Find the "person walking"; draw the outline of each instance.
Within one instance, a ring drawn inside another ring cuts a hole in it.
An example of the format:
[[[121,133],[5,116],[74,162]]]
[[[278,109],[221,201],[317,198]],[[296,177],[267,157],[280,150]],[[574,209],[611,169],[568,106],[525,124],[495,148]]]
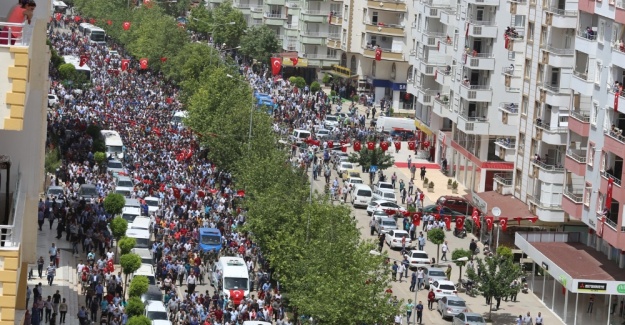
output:
[[[538,314],[535,319],[535,325],[543,325],[543,318],[540,311],[539,313],[538,311]]]
[[[193,294],[195,292],[196,282],[197,279],[194,273],[194,271],[191,271],[191,272],[187,279],[187,285],[188,289],[187,291],[189,295]]]
[[[374,217],[371,217],[369,224],[370,228],[370,235],[373,236],[374,236],[375,228],[375,222]]]
[[[435,298],[435,294],[433,290],[434,289],[430,289],[430,291],[428,293],[428,308],[429,310],[433,310],[433,303],[434,303],[436,299]]]
[[[59,306],[60,317],[59,322],[61,324],[65,323],[67,311],[68,311],[68,306],[65,298],[62,298],[62,301]]]
[[[52,314],[53,304],[52,306],[51,296],[48,296],[46,301],[44,302],[45,314],[45,321],[47,324],[50,320]]]
[[[412,196],[414,188],[414,183],[413,179],[410,179],[408,185],[408,193],[411,197]]]
[[[426,173],[426,168],[427,167],[424,166],[420,167],[420,179],[423,181],[425,177]]]
[[[26,310],[28,310],[28,307],[30,299],[32,294],[32,290],[27,285],[26,296]]]
[[[594,304],[594,300],[595,298],[594,294],[591,294],[589,298],[589,301],[587,309],[587,313],[592,313]]]
[[[41,257],[37,260],[38,274],[40,279],[42,278],[44,265],[45,264],[45,260],[44,260],[43,256],[39,256]]]
[[[425,274],[423,268],[419,268],[417,271],[417,290],[420,290],[424,284],[424,278]]]
[[[392,267],[391,265],[392,273],[392,281],[396,281],[397,271],[398,273],[399,266],[398,266],[396,261],[394,261]]]
[[[418,324],[422,324],[422,318],[424,306],[423,308],[422,300],[421,302],[420,300],[416,307],[416,322],[418,322]]]
[[[56,266],[55,268],[54,262],[50,262],[50,263],[46,270],[46,273],[49,286],[52,286],[56,271]]]
[[[450,280],[451,278],[452,268],[451,264],[449,264],[445,272],[447,279]]]
[[[449,247],[448,248],[448,243],[446,240],[441,246],[442,255],[441,260],[442,261],[447,261],[447,259],[446,255],[448,251]]]
[[[411,155],[409,155],[407,161],[407,165],[409,170],[411,169],[412,165],[412,160]]]
[[[417,281],[417,275],[416,271],[413,271],[411,275],[411,283],[409,289],[412,292],[416,291],[415,290],[416,285]]]
[[[399,274],[399,282],[401,283],[406,271],[406,268],[402,261],[402,263],[398,265],[397,271]]]
[[[410,167],[411,179],[412,181],[415,177],[416,171],[416,167],[417,166],[413,165]]]
[[[61,296],[59,290],[57,290],[55,294],[52,296],[53,312],[56,314],[60,313],[59,312],[59,307],[61,300]]]
[[[406,315],[407,323],[411,322],[410,321],[411,316],[414,308],[415,308],[414,304],[412,303],[412,299],[408,299],[408,301],[406,305],[405,306]]]
[[[52,243],[50,248],[49,251],[50,261],[56,263],[56,259],[58,251],[57,246],[56,248],[55,243]]]

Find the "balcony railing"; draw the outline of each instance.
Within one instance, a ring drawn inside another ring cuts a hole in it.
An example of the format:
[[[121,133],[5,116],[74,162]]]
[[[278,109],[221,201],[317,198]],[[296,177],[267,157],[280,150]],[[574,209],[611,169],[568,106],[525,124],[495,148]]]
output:
[[[562,210],[561,202],[554,203],[546,202],[542,202],[540,201],[540,197],[538,197],[531,195],[527,195],[527,199],[542,209],[549,210]]]
[[[469,122],[488,122],[488,118],[484,117],[474,117],[476,116],[470,117],[465,113],[461,113],[459,117],[460,117]]]
[[[574,118],[580,121],[585,123],[589,123],[590,121],[590,112],[570,110],[569,115]]]
[[[433,99],[441,105],[449,109],[449,94],[444,94],[439,97],[436,97]]]
[[[0,22],[0,46],[4,46],[19,45],[24,46],[29,45],[30,41],[27,36],[33,33],[25,33],[25,29],[33,29],[33,25],[21,23],[16,23]]]
[[[262,15],[266,18],[275,19],[287,19],[286,14],[280,13],[270,13],[266,12]]]
[[[589,81],[588,76],[588,75],[589,74],[585,73],[575,70],[573,70],[573,74],[580,79],[587,81]]]
[[[583,202],[583,190],[577,190],[573,188],[569,187],[565,187],[562,193],[572,201],[578,204],[584,203]]]
[[[589,41],[597,41],[597,37],[596,32],[592,34],[590,34],[584,29],[580,29],[579,31],[578,29],[577,35],[578,37],[583,38]]]
[[[514,149],[516,145],[515,141],[513,141],[508,138],[497,138],[495,142],[501,146],[507,149]]]
[[[545,45],[540,47],[551,53],[553,53],[559,55],[573,55],[575,50],[573,49],[557,48],[550,45]]]
[[[547,82],[543,83],[542,87],[551,92],[555,93],[559,93],[560,91],[560,87],[559,85],[555,85],[548,83],[550,82]]]
[[[330,13],[330,11],[328,10],[324,10],[306,9],[302,9],[302,13],[312,15],[324,15],[328,16]]]
[[[472,85],[464,83],[462,83],[462,86],[471,90],[491,90],[491,86],[489,85]]]
[[[491,53],[474,53],[470,52],[466,55],[470,58],[492,58],[495,56]]]
[[[548,8],[546,11],[554,13],[555,15],[564,16],[574,17],[577,16],[577,11],[575,10],[568,10],[551,7],[552,8]]]
[[[623,144],[625,144],[625,137],[622,133],[613,131],[609,129],[604,129],[604,134],[622,143]]]
[[[568,128],[566,127],[551,127],[549,123],[540,121],[536,121],[536,127],[541,129],[549,133],[563,133],[567,132]]]
[[[568,149],[566,155],[579,163],[586,163],[587,155],[587,150],[574,150]]]
[[[518,114],[518,103],[507,103],[503,102],[505,103],[500,103],[499,108],[500,110],[504,111],[509,114]]]
[[[423,31],[422,34],[427,36],[429,37],[442,38],[446,37],[446,34],[441,32],[427,31]]]
[[[515,70],[513,66],[508,66],[510,67],[503,67],[502,69],[502,73],[505,75],[514,76],[515,74]]]
[[[472,18],[468,19],[468,21],[471,25],[480,26],[496,26],[496,21],[494,20],[478,20],[474,18]]]
[[[494,175],[494,179],[498,182],[502,184],[507,186],[511,186],[513,183],[513,174],[511,173],[500,173]]]
[[[318,54],[305,54],[305,56],[304,57],[308,59],[319,60],[339,60],[340,58],[340,57],[336,55]]]
[[[326,37],[330,34],[328,32],[310,31],[302,31],[301,34],[302,36],[313,37]]]
[[[565,170],[565,168],[563,166],[559,165],[551,165],[541,161],[534,159],[531,162],[540,168],[546,171],[559,172],[564,172]]]
[[[386,48],[379,46],[377,47],[382,49],[382,52],[393,53],[403,53],[403,50],[399,49]],[[364,46],[362,46],[363,49],[370,50],[375,50],[376,48],[372,46],[368,45]]]
[[[621,179],[611,174],[606,171],[602,171],[601,174],[601,176],[607,180],[608,179],[612,178],[615,185],[621,187]]]

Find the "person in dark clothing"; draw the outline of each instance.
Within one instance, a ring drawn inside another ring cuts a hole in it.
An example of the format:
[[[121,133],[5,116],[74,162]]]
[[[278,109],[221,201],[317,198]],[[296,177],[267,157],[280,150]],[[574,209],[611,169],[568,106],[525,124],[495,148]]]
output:
[[[426,170],[425,166],[421,166],[423,167],[420,167],[420,179],[423,180],[424,180],[426,174]]]
[[[474,239],[471,239],[471,242],[469,246],[469,250],[474,254],[478,247],[477,248],[477,244]]]

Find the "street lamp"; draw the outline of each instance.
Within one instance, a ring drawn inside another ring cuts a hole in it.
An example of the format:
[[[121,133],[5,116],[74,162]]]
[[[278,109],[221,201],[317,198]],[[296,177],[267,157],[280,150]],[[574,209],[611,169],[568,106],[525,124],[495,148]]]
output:
[[[462,257],[455,260],[448,261],[451,262],[465,262],[469,260],[468,257]],[[369,253],[371,255],[378,256],[382,256],[382,253],[376,250],[370,250]],[[414,299],[415,307],[415,309],[418,302],[417,297],[418,292],[420,288],[416,288],[414,292],[415,292]],[[413,324],[416,324],[416,313],[417,312],[413,313]],[[386,256],[389,259],[396,261],[403,262],[400,260],[396,259]],[[406,321],[409,323],[409,320]],[[437,265],[439,264],[435,264],[433,265]]]

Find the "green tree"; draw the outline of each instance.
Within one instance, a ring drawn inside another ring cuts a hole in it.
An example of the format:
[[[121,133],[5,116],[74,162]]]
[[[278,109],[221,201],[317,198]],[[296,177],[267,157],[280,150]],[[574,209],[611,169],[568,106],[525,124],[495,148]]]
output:
[[[232,2],[228,0],[228,1],[222,3],[211,11],[209,13],[209,28],[212,32],[213,37],[215,44],[224,44],[225,42],[227,48],[233,48],[239,46],[241,38],[244,34],[247,28],[247,24],[242,12],[236,8],[232,7]]]
[[[150,325],[152,321],[143,315],[145,310],[145,305],[139,297],[130,297],[127,302],[126,311],[130,318],[127,325],[144,325],[142,324]]]
[[[100,166],[103,167],[106,160],[106,154],[103,152],[95,152],[94,157],[95,162]]]
[[[181,51],[174,57],[166,62],[162,68],[166,76],[178,84],[181,88],[182,98],[184,102],[200,88],[200,80],[202,76],[206,77],[220,64],[221,60],[219,56],[218,51],[214,48],[201,43],[187,43]],[[230,71],[230,75],[236,75],[238,71]]]
[[[187,28],[192,31],[203,34],[207,36],[213,31],[210,24],[212,17],[211,12],[200,6],[197,7],[191,9],[189,17],[189,21],[187,25]]]
[[[114,217],[110,223],[110,227],[113,237],[118,244],[119,240],[125,235],[128,228],[128,222],[124,219],[120,217]]]
[[[126,202],[124,196],[120,194],[116,193],[111,193],[106,196],[104,203],[104,208],[107,214],[112,215],[110,216],[115,216],[121,213],[124,207]]]
[[[508,247],[504,246],[500,246],[496,248],[497,257],[502,258],[506,258],[511,259],[513,258],[513,254],[512,250]]]
[[[128,276],[133,273],[140,268],[141,264],[141,258],[138,254],[130,253],[121,256],[120,263],[123,273],[125,277],[124,282],[124,292],[127,284]]]
[[[139,297],[148,291],[149,283],[148,278],[145,276],[138,276],[138,275],[133,277],[131,281],[129,286],[128,293],[129,297]]]
[[[452,259],[457,266],[459,267],[459,274],[458,283],[462,282],[461,281],[462,275],[462,267],[466,265],[466,262],[462,261],[457,261],[460,259],[465,257],[469,259],[471,259],[473,254],[468,250],[464,249],[456,249],[452,251]]]
[[[427,237],[429,241],[436,245],[437,245],[437,257],[436,261],[439,262],[440,246],[442,244],[445,242],[445,233],[443,229],[438,228],[434,228],[427,232]]]
[[[73,64],[69,63],[64,63],[59,66],[59,74],[62,80],[69,80],[73,79],[73,78],[76,73],[76,69]]]
[[[275,32],[266,25],[261,25],[248,28],[246,34],[241,37],[241,52],[246,55],[260,62],[269,62],[270,59],[273,53],[277,53],[280,49]]]
[[[127,237],[123,237],[118,241],[118,245],[120,249],[120,255],[122,255],[129,254],[136,244],[136,240],[135,238]]]
[[[55,148],[50,150],[46,150],[45,158],[44,163],[46,172],[51,173],[56,173],[56,171],[61,165],[60,154],[58,148]]]
[[[348,160],[349,162],[356,163],[364,167],[368,171],[371,166],[377,166],[379,170],[384,170],[393,166],[394,164],[394,160],[392,156],[384,152],[381,148],[377,147],[373,150],[369,150],[365,147],[358,152],[354,152],[349,155]]]
[[[488,258],[484,259],[476,258],[477,268],[481,271],[479,277],[477,271],[471,268],[467,269],[467,275],[470,280],[474,282],[474,286],[483,297],[487,298],[505,297],[513,293],[519,288],[512,288],[511,283],[522,275],[519,265],[514,264],[513,260],[509,258]],[[493,298],[491,300],[491,306],[489,314],[489,319],[491,318]]]
[[[313,82],[312,82],[310,87],[310,91],[314,93],[314,92],[318,92],[321,88],[320,84],[318,83],[320,82],[315,81]]]

